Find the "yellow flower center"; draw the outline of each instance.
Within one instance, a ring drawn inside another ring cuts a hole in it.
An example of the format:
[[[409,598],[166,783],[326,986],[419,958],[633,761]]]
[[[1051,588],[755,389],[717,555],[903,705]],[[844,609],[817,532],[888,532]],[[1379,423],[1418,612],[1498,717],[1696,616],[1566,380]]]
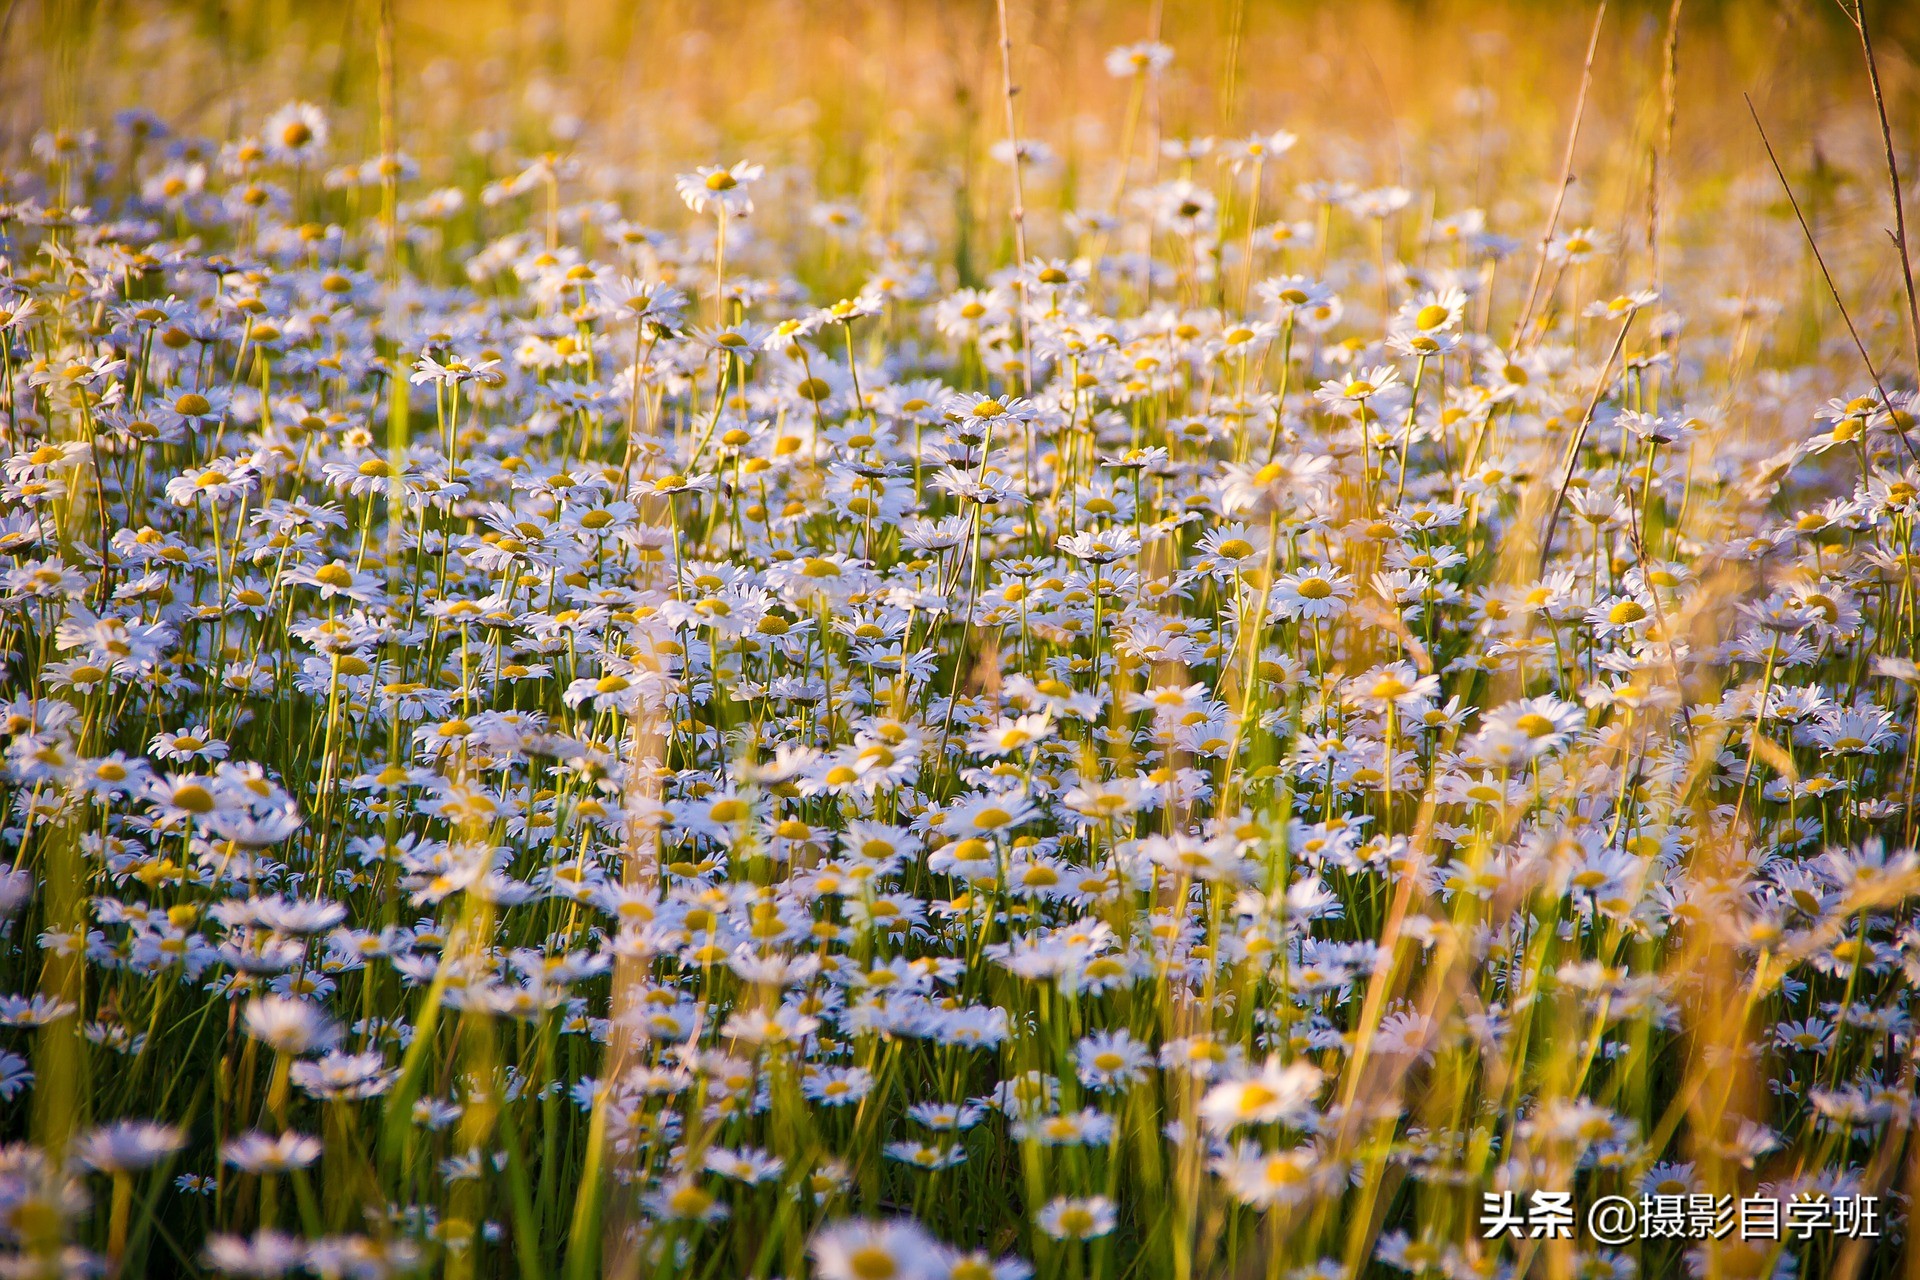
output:
[[[712,1196],[698,1187],[688,1186],[678,1190],[670,1197],[669,1207],[676,1216],[689,1218],[703,1215],[712,1205]]]
[[[1555,732],[1555,724],[1547,717],[1538,713],[1527,713],[1516,720],[1516,727],[1533,739],[1550,735]]]

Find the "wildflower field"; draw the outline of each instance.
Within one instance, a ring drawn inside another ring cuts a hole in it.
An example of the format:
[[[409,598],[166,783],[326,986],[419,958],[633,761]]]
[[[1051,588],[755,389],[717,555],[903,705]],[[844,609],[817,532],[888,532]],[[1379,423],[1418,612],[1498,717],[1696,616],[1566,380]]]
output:
[[[1920,166],[1920,14],[1892,2],[1290,4],[1278,0],[604,3],[41,4],[0,11],[0,1275],[999,1280],[1909,1276],[1920,967],[1915,728],[1920,676],[1920,314],[1908,261]]]

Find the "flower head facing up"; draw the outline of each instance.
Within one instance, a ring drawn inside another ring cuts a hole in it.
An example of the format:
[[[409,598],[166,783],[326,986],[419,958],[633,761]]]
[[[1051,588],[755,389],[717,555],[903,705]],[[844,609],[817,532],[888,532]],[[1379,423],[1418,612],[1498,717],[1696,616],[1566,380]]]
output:
[[[754,210],[749,187],[764,175],[764,167],[756,163],[741,161],[729,166],[701,166],[691,173],[679,175],[674,182],[676,190],[685,204],[696,213],[711,212],[722,217],[744,218]]]

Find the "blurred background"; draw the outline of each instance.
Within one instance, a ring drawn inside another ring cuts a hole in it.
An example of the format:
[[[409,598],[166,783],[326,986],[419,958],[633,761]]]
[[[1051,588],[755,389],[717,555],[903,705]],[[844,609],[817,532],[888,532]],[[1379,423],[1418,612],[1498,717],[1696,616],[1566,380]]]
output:
[[[378,152],[379,33],[391,31],[396,131],[424,186],[474,186],[550,150],[579,159],[566,199],[617,198],[629,216],[680,223],[671,177],[697,163],[766,162],[772,181],[754,231],[773,240],[822,200],[851,202],[874,228],[894,226],[901,208],[952,253],[959,277],[1007,257],[1008,171],[989,151],[1006,138],[995,5],[985,0],[671,0],[654,3],[380,0],[163,3],[10,0],[0,25],[0,157],[20,157],[35,130],[103,128],[134,104],[217,143],[244,134],[289,98],[313,101],[331,114],[335,163]],[[1272,175],[1279,190],[1309,178],[1413,187],[1431,216],[1484,207],[1490,229],[1527,239],[1559,166],[1595,8],[1583,3],[1224,0],[1009,0],[1019,132],[1047,148],[1027,176],[1035,251],[1067,251],[1059,211],[1104,205],[1133,82],[1104,68],[1110,48],[1158,38],[1174,48],[1173,64],[1145,86],[1134,150],[1134,179],[1178,176],[1161,142],[1287,128],[1302,140]],[[1810,263],[1792,240],[1764,233],[1786,210],[1742,95],[1750,93],[1817,226],[1885,217],[1884,166],[1856,38],[1833,0],[1684,0],[1679,17],[1667,218],[1678,269],[1713,274],[1729,295]],[[1588,221],[1630,246],[1646,214],[1649,166],[1667,123],[1662,83],[1671,0],[1613,0],[1601,29],[1564,226]],[[1920,114],[1920,4],[1869,3],[1894,127],[1910,135]],[[1851,285],[1879,296],[1898,285],[1891,257],[1866,234],[1834,247]]]

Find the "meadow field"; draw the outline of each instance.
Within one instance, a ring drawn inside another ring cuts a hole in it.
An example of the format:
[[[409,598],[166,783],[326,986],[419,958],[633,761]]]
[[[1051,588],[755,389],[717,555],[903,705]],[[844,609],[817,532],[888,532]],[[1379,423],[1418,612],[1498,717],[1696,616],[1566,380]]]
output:
[[[518,1280],[1248,1280],[1920,1277],[1907,1216],[1920,1182],[1920,857],[1915,851],[1920,685],[1920,310],[1910,265],[1920,201],[1920,10],[1891,0],[1351,0],[336,1],[12,0],[0,20],[0,1277],[512,1277]]]

